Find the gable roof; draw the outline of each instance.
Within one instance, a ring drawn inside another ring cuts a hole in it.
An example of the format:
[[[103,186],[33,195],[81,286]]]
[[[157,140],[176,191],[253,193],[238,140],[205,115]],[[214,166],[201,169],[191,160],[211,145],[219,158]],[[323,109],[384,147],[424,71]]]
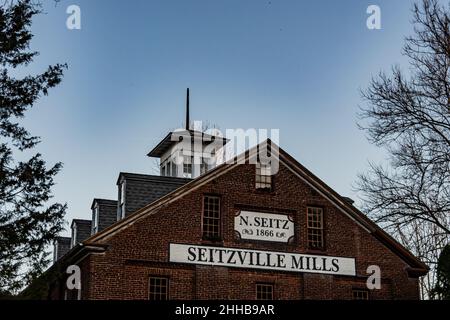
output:
[[[72,228],[75,223],[78,227],[79,226],[83,227],[88,226],[90,227],[92,222],[90,221],[92,220],[82,219],[73,219],[71,225]]]
[[[104,199],[98,198],[94,198],[91,205],[91,209],[93,209],[96,203],[97,204],[103,206],[111,206],[116,207],[117,205],[117,200]]]
[[[258,150],[269,144],[272,155],[278,156],[280,163],[282,163],[292,172],[322,196],[335,205],[338,209],[368,232],[398,256],[410,266],[408,270],[409,275],[414,277],[425,275],[429,270],[428,266],[417,258],[376,224],[354,206],[350,204],[346,198],[341,196],[286,152],[269,139],[235,157],[229,161],[220,165],[203,175],[193,180],[155,201],[149,204],[123,219],[100,232],[83,241],[83,245],[90,246],[102,245],[98,242],[135,223],[146,216],[155,213],[160,208],[193,191],[203,185],[233,169],[236,165],[246,163],[251,159],[257,157]]]

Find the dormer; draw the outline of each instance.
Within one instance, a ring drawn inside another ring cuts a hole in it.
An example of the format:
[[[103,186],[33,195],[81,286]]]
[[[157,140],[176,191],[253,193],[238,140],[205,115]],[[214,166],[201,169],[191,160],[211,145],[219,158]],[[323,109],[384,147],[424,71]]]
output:
[[[117,221],[117,201],[113,200],[94,198],[91,206],[92,214],[91,235],[96,234]]]
[[[54,244],[53,263],[54,263],[67,253],[70,249],[71,247],[71,238],[69,237],[56,237],[53,243]]]
[[[75,246],[86,239],[91,235],[91,220],[73,219],[72,221],[71,228],[72,232],[71,239],[71,248]]]

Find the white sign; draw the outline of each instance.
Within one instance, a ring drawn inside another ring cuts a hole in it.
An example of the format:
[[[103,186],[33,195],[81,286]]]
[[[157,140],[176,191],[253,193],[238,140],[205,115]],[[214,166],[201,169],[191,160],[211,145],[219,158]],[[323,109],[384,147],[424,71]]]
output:
[[[294,236],[294,223],[290,220],[288,215],[256,212],[242,211],[235,217],[234,226],[235,231],[239,233],[241,239],[257,240],[264,241],[282,242],[286,243],[289,242],[290,238]]]
[[[263,269],[283,271],[317,273],[326,274],[355,276],[355,258],[332,257],[328,256],[310,255],[282,252],[273,252],[257,250],[220,247],[204,246],[180,244],[170,244],[169,262],[217,266],[242,268]]]

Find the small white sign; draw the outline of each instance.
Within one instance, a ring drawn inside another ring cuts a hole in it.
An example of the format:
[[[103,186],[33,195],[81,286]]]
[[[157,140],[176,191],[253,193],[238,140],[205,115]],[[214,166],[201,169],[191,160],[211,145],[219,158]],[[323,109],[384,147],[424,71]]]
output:
[[[280,242],[289,243],[290,238],[294,236],[294,223],[290,220],[288,215],[256,212],[244,211],[240,211],[240,213],[235,217],[234,226],[235,231],[238,232],[241,239],[257,240],[264,241]]]
[[[356,275],[355,262],[355,258],[334,257],[330,256],[310,255],[282,252],[276,252],[256,250],[221,247],[203,246],[184,244],[176,244],[170,243],[169,262],[204,265],[242,268],[263,269],[282,271],[314,273],[355,276]]]

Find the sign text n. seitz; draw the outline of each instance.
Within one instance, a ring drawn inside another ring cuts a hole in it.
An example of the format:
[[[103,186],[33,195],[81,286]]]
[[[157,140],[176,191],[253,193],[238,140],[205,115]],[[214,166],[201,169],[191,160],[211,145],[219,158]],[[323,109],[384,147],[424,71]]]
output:
[[[234,228],[241,239],[278,242],[282,242],[287,243],[294,235],[294,223],[290,219],[288,215],[282,214],[265,213],[246,211],[240,211],[238,215],[234,219]]]

